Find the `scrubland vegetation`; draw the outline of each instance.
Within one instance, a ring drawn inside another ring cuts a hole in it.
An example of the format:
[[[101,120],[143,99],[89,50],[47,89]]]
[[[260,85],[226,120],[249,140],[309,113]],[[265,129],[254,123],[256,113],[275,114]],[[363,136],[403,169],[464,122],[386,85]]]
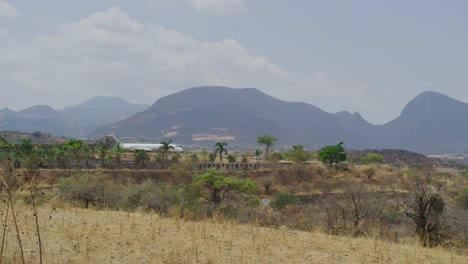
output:
[[[277,164],[272,167],[247,171],[222,171],[211,169],[201,171],[195,166],[194,155],[201,160],[208,158],[209,153],[185,153],[166,170],[142,170],[111,168],[84,169],[80,168],[46,169],[35,166],[30,154],[36,151],[23,144],[16,156],[3,157],[0,174],[2,181],[2,244],[0,254],[3,263],[34,263],[43,259],[44,263],[276,263],[368,263],[466,263],[468,259],[468,180],[462,171],[443,172],[428,166],[396,168],[382,163],[382,159],[375,155],[367,156],[358,163],[340,163],[340,159],[332,161],[340,164],[297,163]],[[77,158],[74,154],[79,143],[66,144],[71,150],[62,157]],[[305,149],[296,145],[286,156],[301,153]],[[164,162],[174,155],[164,152]],[[122,161],[128,153],[120,153]],[[253,154],[251,160],[256,161],[258,156]],[[218,149],[217,155],[227,153]],[[271,157],[278,153],[269,151]],[[16,166],[18,162],[28,166]],[[226,148],[222,143],[217,148]]]

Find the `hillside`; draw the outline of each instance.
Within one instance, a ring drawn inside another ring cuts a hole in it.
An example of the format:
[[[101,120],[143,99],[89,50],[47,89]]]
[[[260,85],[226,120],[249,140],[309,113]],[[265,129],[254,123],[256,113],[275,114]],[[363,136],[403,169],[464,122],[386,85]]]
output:
[[[413,242],[406,244],[397,244],[366,238],[354,238],[333,236],[317,233],[255,227],[251,225],[240,225],[227,221],[217,221],[209,220],[197,222],[186,221],[175,218],[162,218],[157,215],[108,211],[99,211],[42,206],[39,210],[42,236],[44,263],[383,263],[426,263],[429,258],[432,263],[466,263],[468,257],[440,248],[429,249],[420,247]],[[21,229],[26,261],[30,263],[38,263],[38,256],[33,215],[27,207],[16,208],[22,221]],[[15,236],[14,225],[10,224],[7,229],[7,237],[8,245],[3,254],[6,263],[14,263],[13,257],[19,259]]]
[[[371,153],[380,154],[382,157],[384,163],[399,167],[411,167],[416,165],[420,165],[424,164],[429,165],[434,165],[440,162],[436,159],[430,158],[418,153],[403,150],[389,149],[375,150],[376,149],[356,151],[348,151],[348,157],[351,161],[357,158],[364,158],[367,154]]]

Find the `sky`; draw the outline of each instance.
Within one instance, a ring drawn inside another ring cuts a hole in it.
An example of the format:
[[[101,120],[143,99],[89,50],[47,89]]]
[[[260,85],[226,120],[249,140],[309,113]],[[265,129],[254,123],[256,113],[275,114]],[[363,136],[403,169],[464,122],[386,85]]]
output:
[[[0,0],[0,108],[19,110],[33,105],[46,104],[58,109],[77,104],[97,95],[121,97],[131,102],[152,104],[160,97],[195,86],[220,85],[236,88],[253,87],[282,100],[307,102],[329,112],[347,111],[360,113],[366,119],[375,124],[385,123],[396,117],[411,99],[426,90],[436,91],[468,103],[468,1],[462,0],[433,1],[429,0],[358,0],[354,1],[334,0],[87,0],[74,1],[54,0]]]

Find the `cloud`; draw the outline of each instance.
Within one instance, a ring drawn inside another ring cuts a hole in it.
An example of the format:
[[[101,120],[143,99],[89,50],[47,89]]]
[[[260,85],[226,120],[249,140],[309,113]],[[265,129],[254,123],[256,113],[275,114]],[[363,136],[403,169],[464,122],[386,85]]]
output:
[[[237,13],[238,12],[245,11],[247,8],[245,0],[148,0],[149,6],[154,7],[159,7],[172,4],[183,4],[190,5],[196,12],[201,13],[227,14]]]
[[[192,7],[198,12],[212,12],[220,14],[227,14],[239,11],[245,10],[246,6],[243,0],[189,0]]]
[[[16,8],[4,0],[0,0],[0,18],[2,17],[10,19],[16,18],[18,15]]]
[[[0,38],[5,36],[8,35],[8,30],[5,28],[0,27]]]
[[[224,85],[236,87],[286,87],[291,86],[292,75],[286,70],[271,62],[265,57],[253,55],[235,39],[230,38],[216,42],[207,42],[196,39],[186,34],[154,24],[147,24],[134,20],[116,6],[105,12],[95,13],[78,21],[71,22],[60,26],[55,34],[37,36],[33,40],[23,43],[12,41],[0,43],[0,80],[12,87],[12,98],[24,98],[23,94],[29,94],[28,98],[45,103],[60,98],[63,105],[77,102],[98,94],[105,95],[114,95],[135,101],[151,102],[160,97],[179,90],[199,85]]]

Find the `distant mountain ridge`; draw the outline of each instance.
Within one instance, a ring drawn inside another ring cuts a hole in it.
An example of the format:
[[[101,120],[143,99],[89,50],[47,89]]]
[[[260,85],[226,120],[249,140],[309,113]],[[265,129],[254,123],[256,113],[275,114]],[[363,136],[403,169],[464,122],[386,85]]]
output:
[[[159,99],[149,108],[126,119],[103,127],[97,130],[93,135],[114,134],[119,137],[142,138],[157,140],[169,138],[179,143],[188,145],[205,144],[215,141],[228,141],[232,147],[256,145],[256,137],[264,132],[279,137],[278,144],[285,146],[295,144],[303,144],[313,148],[344,141],[347,147],[357,149],[397,148],[424,153],[435,153],[445,151],[468,151],[468,104],[456,100],[436,92],[424,92],[412,100],[403,110],[400,116],[384,125],[373,125],[362,118],[360,114],[347,112],[329,113],[306,103],[282,101],[253,88],[235,89],[224,87],[205,86],[191,88]]]
[[[211,141],[231,139],[231,143],[240,145],[245,144],[255,144],[257,136],[263,133],[270,133],[280,138],[282,142],[314,142],[317,147],[321,144],[334,144],[336,138],[344,138],[350,141],[362,141],[359,135],[346,133],[342,128],[342,121],[334,115],[309,104],[296,102],[285,102],[265,94],[254,88],[236,89],[225,87],[196,87],[176,93],[158,100],[148,109],[129,118],[97,130],[96,135],[109,133],[122,137],[145,137],[159,139],[170,138],[177,142],[188,144],[195,144],[205,141]],[[356,125],[356,130],[368,123],[363,120],[362,124]]]
[[[141,104],[132,104],[120,98],[112,97],[96,96],[78,105],[65,107],[63,110],[56,110],[46,105],[38,105],[21,110],[16,112],[6,108],[0,110],[0,128],[8,130],[13,130],[29,132],[39,131],[49,133],[60,136],[77,137],[85,137],[92,131],[102,125],[124,119],[134,114],[143,110],[150,106]]]
[[[211,146],[216,141],[228,141],[230,148],[251,148],[256,146],[256,137],[264,132],[280,138],[276,145],[285,146],[300,144],[313,149],[343,141],[348,149],[400,149],[422,153],[468,152],[468,104],[462,102],[436,92],[423,92],[408,103],[397,118],[383,125],[374,125],[368,122],[358,113],[347,112],[329,113],[309,104],[298,102],[286,102],[273,97],[253,88],[236,89],[218,86],[204,86],[187,89],[159,99],[152,106],[131,104],[120,98],[110,97],[95,97],[79,105],[67,107],[62,110],[55,110],[47,106],[36,106],[16,112],[5,108],[0,111],[0,125],[4,130],[40,131],[62,136],[79,137],[96,137],[106,134],[113,134],[122,138],[147,141],[159,141],[170,139],[180,144],[193,146],[200,145]]]

